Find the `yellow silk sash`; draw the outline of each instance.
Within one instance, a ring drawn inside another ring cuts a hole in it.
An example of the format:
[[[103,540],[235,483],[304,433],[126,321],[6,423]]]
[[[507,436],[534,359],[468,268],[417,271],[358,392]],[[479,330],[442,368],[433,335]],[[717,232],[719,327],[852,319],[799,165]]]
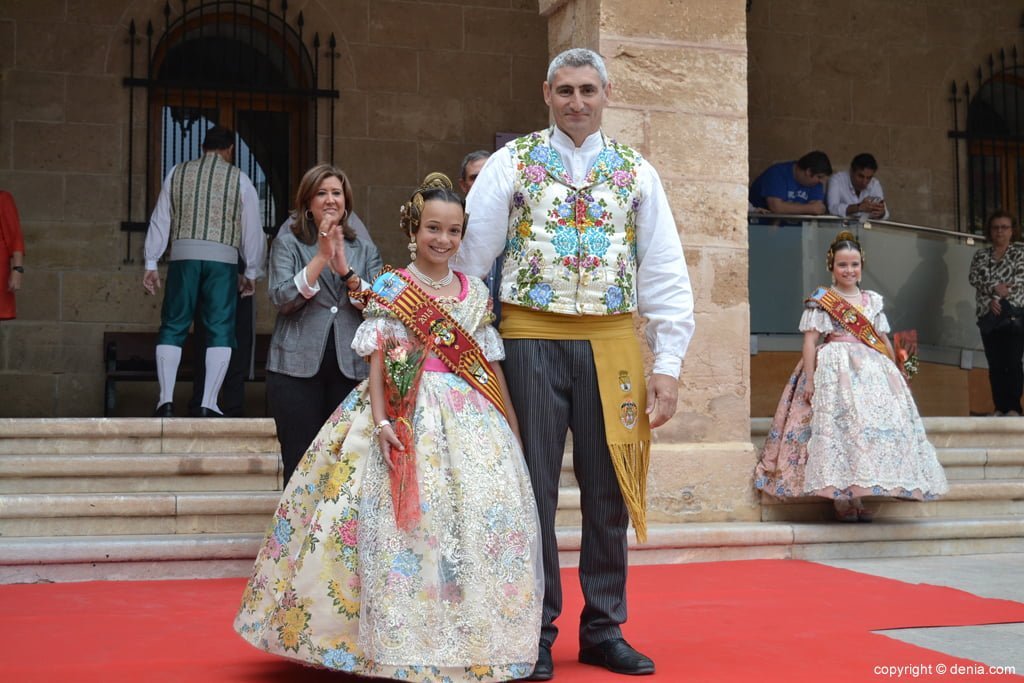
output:
[[[643,358],[631,315],[589,316],[571,316],[537,311],[505,303],[502,308],[501,335],[506,339],[589,340],[593,352],[605,428],[605,435],[621,492],[639,541],[646,542],[646,487],[649,464],[651,431],[646,410],[646,390]]]

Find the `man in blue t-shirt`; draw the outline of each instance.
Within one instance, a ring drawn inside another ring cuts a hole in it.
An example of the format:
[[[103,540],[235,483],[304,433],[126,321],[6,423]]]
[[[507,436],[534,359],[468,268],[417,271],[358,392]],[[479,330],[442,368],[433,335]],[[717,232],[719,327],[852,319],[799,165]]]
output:
[[[806,154],[796,161],[784,162],[772,165],[759,176],[750,186],[749,201],[753,207],[777,214],[802,214],[821,215],[826,213],[824,184],[833,171],[827,154],[820,151],[813,151]]]

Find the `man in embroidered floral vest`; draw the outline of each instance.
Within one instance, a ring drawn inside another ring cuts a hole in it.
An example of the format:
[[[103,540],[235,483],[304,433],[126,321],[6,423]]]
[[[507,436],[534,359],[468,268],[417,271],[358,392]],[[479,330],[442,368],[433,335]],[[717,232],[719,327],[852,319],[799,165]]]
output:
[[[236,342],[235,321],[238,295],[251,296],[255,290],[255,281],[262,275],[266,258],[266,242],[260,220],[258,195],[250,179],[232,164],[235,132],[222,127],[214,127],[205,132],[202,157],[175,166],[165,180],[150,222],[145,242],[145,269],[142,285],[148,294],[155,295],[161,284],[157,263],[173,237],[156,352],[157,372],[160,390],[155,417],[173,417],[173,391],[183,345],[199,304],[199,314],[206,330],[205,379],[199,417],[222,416],[217,399]],[[246,265],[243,277],[237,274],[240,253]]]
[[[627,522],[632,518],[638,540],[646,540],[644,509],[650,429],[666,423],[676,410],[679,371],[694,328],[692,292],[676,226],[657,171],[635,150],[605,137],[600,122],[611,90],[602,57],[588,49],[570,49],[552,60],[542,90],[555,126],[512,141],[491,156],[477,180],[468,202],[469,225],[455,265],[471,275],[484,276],[496,256],[504,254],[501,290],[507,380],[519,423],[540,517],[545,570],[545,601],[538,659],[530,681],[553,678],[552,646],[562,603],[554,520],[566,430],[573,433],[573,465],[580,489],[583,520],[579,575],[585,600],[579,632],[579,661],[624,674],[652,674],[655,664],[624,641],[620,626],[626,619]],[[646,338],[654,357],[653,371],[645,387],[644,364],[633,321],[633,311],[647,319]]]

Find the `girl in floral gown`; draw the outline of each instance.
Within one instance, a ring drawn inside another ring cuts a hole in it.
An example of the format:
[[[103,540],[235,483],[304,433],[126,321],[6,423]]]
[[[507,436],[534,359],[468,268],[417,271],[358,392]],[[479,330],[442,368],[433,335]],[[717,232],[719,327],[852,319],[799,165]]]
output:
[[[902,369],[893,362],[893,350],[887,334],[890,330],[880,294],[859,288],[864,253],[852,233],[842,231],[829,248],[826,261],[835,281],[832,288],[819,288],[806,302],[799,329],[804,333],[803,355],[783,391],[755,472],[755,487],[777,498],[820,496],[833,500],[838,520],[850,522],[871,521],[872,513],[863,507],[862,496],[880,496],[919,500],[930,500],[948,491],[947,481],[933,447],[927,440],[920,416]],[[825,343],[817,345],[823,334]]]
[[[371,359],[371,377],[350,394],[322,428],[287,485],[258,556],[234,625],[237,632],[259,649],[317,666],[359,674],[413,681],[503,681],[528,676],[537,657],[543,584],[534,499],[498,360],[503,358],[502,342],[492,326],[488,290],[480,280],[448,270],[448,260],[458,248],[465,226],[464,205],[445,176],[432,173],[401,211],[414,259],[407,269],[383,273],[374,285],[352,348]],[[383,374],[400,362],[406,368],[419,353],[425,358],[410,410],[399,416],[388,411],[395,388]]]

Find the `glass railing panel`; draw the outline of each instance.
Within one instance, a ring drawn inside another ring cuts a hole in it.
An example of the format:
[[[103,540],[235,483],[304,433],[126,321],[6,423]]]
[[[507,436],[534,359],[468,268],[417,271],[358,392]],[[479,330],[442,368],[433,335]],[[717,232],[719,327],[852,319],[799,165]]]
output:
[[[865,252],[864,287],[879,292],[886,299],[886,312],[893,330],[916,329],[921,347],[931,347],[935,362],[960,362],[960,349],[975,351],[982,349],[974,312],[974,290],[968,282],[969,263],[982,241],[969,235],[882,221],[865,224],[827,217],[780,220],[764,216],[751,216],[749,228],[749,279],[752,335],[797,334],[803,299],[817,286],[831,284],[824,256],[834,237],[843,229],[854,232]]]

